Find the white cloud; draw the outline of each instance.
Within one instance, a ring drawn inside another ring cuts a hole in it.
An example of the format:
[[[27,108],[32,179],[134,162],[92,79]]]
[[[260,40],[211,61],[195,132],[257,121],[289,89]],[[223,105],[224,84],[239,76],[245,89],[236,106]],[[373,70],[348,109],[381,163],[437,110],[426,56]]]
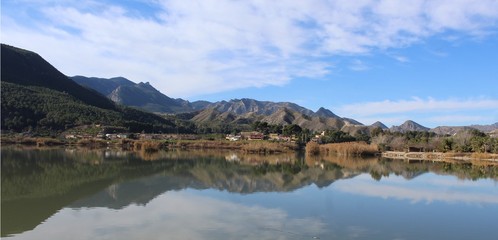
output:
[[[385,49],[406,46],[449,30],[473,36],[485,36],[498,21],[498,1],[493,0],[425,1],[381,1],[375,0],[353,1],[232,1],[206,0],[202,1],[160,0],[144,3],[155,10],[137,15],[137,9],[126,9],[122,6],[105,5],[96,1],[90,1],[83,5],[78,1],[57,1],[39,2],[22,5],[16,10],[2,5],[2,42],[37,51],[67,75],[78,74],[103,77],[122,75],[136,81],[149,81],[166,94],[177,97],[185,97],[253,86],[283,85],[295,78],[320,78],[330,73],[331,66],[329,57],[339,54],[364,54],[376,49]],[[398,56],[397,61],[406,62],[406,58]]]
[[[439,125],[446,125],[453,126],[473,124],[477,122],[488,124],[498,121],[498,100],[494,99],[448,99],[440,100],[432,98],[422,99],[414,96],[411,100],[398,100],[394,101],[390,100],[371,102],[357,103],[340,106],[336,111],[340,116],[348,116],[368,125],[376,121],[380,121],[388,126],[399,125],[407,120],[413,120],[429,127],[435,127]]]
[[[409,61],[409,59],[407,57],[403,56],[395,55],[397,56],[393,56],[393,58],[399,62],[404,63],[410,62]]]
[[[368,65],[362,61],[358,59],[356,59],[351,62],[350,69],[354,71],[365,71],[371,68]]]
[[[498,110],[498,100],[492,99],[466,99],[468,100],[455,99],[439,100],[432,98],[423,99],[414,96],[411,100],[402,100],[394,101],[388,100],[373,102],[368,102],[345,105],[339,108],[339,111],[346,116],[354,115],[355,116],[369,116],[381,114],[386,114],[414,112],[430,112],[453,111],[457,111],[483,109]]]

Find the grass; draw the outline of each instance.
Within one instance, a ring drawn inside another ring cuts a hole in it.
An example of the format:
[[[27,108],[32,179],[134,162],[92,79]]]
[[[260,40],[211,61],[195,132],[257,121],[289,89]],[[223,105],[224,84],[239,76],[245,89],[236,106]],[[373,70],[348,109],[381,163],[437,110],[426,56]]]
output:
[[[45,146],[51,146],[64,145],[65,143],[57,139],[51,138],[37,138],[36,140],[36,144],[38,147]]]
[[[108,145],[107,142],[107,141],[99,139],[81,139],[76,142],[76,145],[89,147],[96,148],[101,147],[105,147]]]
[[[245,144],[244,144],[241,149],[245,152],[250,153],[279,153],[288,151],[292,151],[297,149],[297,146],[295,144],[289,143],[267,142],[269,141],[250,141]]]
[[[372,156],[378,153],[378,149],[377,145],[372,144],[368,144],[364,142],[347,142],[343,143],[333,143],[320,145],[316,143],[308,143],[306,146],[306,153],[309,155],[317,155],[321,154],[328,155],[332,154],[344,156]]]
[[[133,144],[133,149],[137,151],[140,151],[146,153],[151,153],[159,151],[163,146],[163,143],[160,141],[135,141]]]

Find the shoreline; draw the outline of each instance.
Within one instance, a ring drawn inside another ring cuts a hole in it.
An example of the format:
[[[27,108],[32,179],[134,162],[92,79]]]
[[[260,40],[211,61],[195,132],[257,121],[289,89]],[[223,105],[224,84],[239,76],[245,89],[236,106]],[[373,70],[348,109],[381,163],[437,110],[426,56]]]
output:
[[[119,140],[89,139],[83,139],[76,141],[70,141],[51,138],[8,138],[2,137],[1,142],[1,146],[10,146],[17,145],[43,147],[70,146],[79,146],[93,148],[99,148],[116,147],[124,149],[151,152],[160,150],[177,149],[209,149],[232,150],[237,150],[249,153],[277,153],[294,152],[300,150],[300,145],[290,142],[254,141],[248,140],[238,141],[216,140],[145,140],[123,139]]]
[[[1,146],[12,146],[19,145],[23,146],[50,147],[75,146],[93,148],[121,148],[126,150],[148,152],[155,152],[161,150],[192,149],[231,150],[235,150],[247,153],[273,154],[295,152],[302,150],[310,151],[302,147],[295,143],[289,142],[279,142],[255,140],[232,141],[222,140],[145,140],[122,139],[120,140],[88,139],[83,139],[76,141],[70,141],[53,138],[40,137],[40,138],[7,137],[1,136]],[[391,159],[397,159],[409,161],[461,161],[466,162],[481,161],[498,163],[498,154],[467,152],[469,153],[455,152],[412,152],[390,151],[378,152],[371,154],[371,150],[365,156],[373,156]],[[330,151],[327,148],[331,146],[340,144],[328,144],[323,145],[318,145],[319,149],[316,149],[316,156],[318,157],[323,154],[342,155],[350,155],[338,152]],[[350,154],[354,156],[362,157],[363,154]]]

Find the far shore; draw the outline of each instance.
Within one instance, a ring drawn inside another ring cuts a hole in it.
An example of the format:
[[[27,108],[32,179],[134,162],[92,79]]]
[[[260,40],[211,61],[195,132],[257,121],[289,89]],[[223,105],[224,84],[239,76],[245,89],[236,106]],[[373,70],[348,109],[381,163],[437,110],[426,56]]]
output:
[[[333,155],[362,157],[373,156],[392,159],[399,159],[409,161],[456,161],[471,162],[476,161],[498,163],[498,154],[486,153],[464,152],[416,152],[386,151],[380,152],[375,145],[369,145],[362,142],[355,142],[319,145],[311,142],[307,144],[305,148],[294,142],[284,142],[261,140],[251,140],[231,141],[219,139],[215,140],[197,139],[199,140],[134,140],[130,139],[108,140],[94,138],[75,141],[70,141],[62,139],[41,137],[39,138],[6,137],[2,136],[1,141],[1,146],[18,145],[44,147],[67,146],[73,146],[93,148],[121,148],[126,150],[146,152],[155,152],[160,150],[179,149],[195,149],[234,150],[247,153],[266,154],[274,154],[295,152],[301,150],[305,150],[308,155],[315,155],[316,157]]]
[[[135,140],[131,139],[109,140],[95,138],[89,139],[83,139],[76,141],[70,141],[51,138],[8,138],[2,137],[1,141],[2,145],[27,145],[40,147],[59,146],[82,146],[92,148],[96,148],[117,147],[130,150],[135,150],[148,152],[152,152],[164,149],[214,149],[237,150],[250,153],[275,153],[294,152],[300,149],[297,143],[291,142],[265,141],[261,140],[251,140],[231,141],[219,139],[220,140],[206,140],[202,139],[196,140]]]

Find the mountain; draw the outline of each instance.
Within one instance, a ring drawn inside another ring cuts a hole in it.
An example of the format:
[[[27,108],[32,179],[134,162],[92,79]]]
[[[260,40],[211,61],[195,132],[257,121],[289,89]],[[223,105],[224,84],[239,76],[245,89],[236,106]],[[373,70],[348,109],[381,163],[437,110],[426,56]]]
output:
[[[317,110],[318,111],[314,113],[315,116],[322,117],[338,118],[340,118],[331,111],[322,107],[321,107]]]
[[[160,92],[148,83],[140,83],[136,84],[122,77],[108,79],[100,78],[89,78],[81,76],[76,76],[71,78],[80,84],[94,89],[105,95],[113,101],[128,106],[135,107],[149,111],[164,113],[184,113],[191,112],[196,114],[189,114],[189,119],[196,123],[210,128],[221,129],[225,124],[238,125],[244,129],[249,127],[248,125],[256,121],[262,121],[274,124],[298,124],[299,126],[319,131],[332,128],[335,129],[340,129],[345,125],[364,125],[353,119],[345,118],[341,118],[329,110],[322,107],[316,112],[293,103],[289,102],[282,102],[260,101],[253,99],[246,98],[215,102],[201,101],[189,102],[182,99],[173,99],[168,97]],[[182,120],[187,115],[182,114]]]
[[[409,120],[408,120],[399,126],[394,126],[390,128],[390,131],[393,132],[400,132],[417,131],[429,131],[430,129],[419,124],[413,121]]]
[[[208,108],[211,103],[212,105],[212,102],[200,100],[201,101],[195,101],[190,103],[191,108],[194,110],[202,110]]]
[[[439,126],[429,130],[439,135],[454,135],[458,133],[463,131],[472,129],[471,127],[463,126]]]
[[[471,125],[470,127],[486,133],[494,131],[498,129],[498,122],[495,123],[490,125]]]
[[[379,121],[377,121],[371,125],[369,126],[376,128],[374,127],[378,127],[382,129],[383,130],[389,129],[388,128],[386,125]]]
[[[222,101],[204,105],[205,109],[192,119],[196,123],[219,125],[224,124],[242,124],[249,125],[256,121],[266,122],[270,124],[281,125],[295,124],[301,127],[316,131],[322,131],[328,129],[340,129],[346,125],[360,125],[362,124],[352,119],[345,118],[341,118],[333,113],[329,110],[321,107],[316,113],[311,110],[289,102],[282,102],[260,101],[252,99],[244,98],[242,99],[235,99],[228,101]]]
[[[80,125],[99,124],[125,127],[130,131],[136,132],[145,131],[171,131],[176,128],[173,123],[155,115],[126,107],[118,106],[101,94],[93,90],[84,87],[71,80],[37,54],[33,52],[2,44],[1,49],[1,124],[2,130],[8,130],[17,132],[35,130],[46,132],[61,131]]]
[[[137,84],[125,78],[120,77],[107,79],[103,78],[91,78],[80,76],[75,76],[71,79],[82,85],[96,90],[115,102],[124,105],[139,108],[150,112],[171,113],[189,112],[195,110],[191,107],[189,102],[181,99],[173,99],[163,94],[147,82],[143,83],[141,82]]]
[[[113,92],[114,90],[120,86],[131,86],[135,85],[135,83],[125,78],[121,77],[110,78],[110,79],[92,77],[78,76],[74,76],[69,78],[73,79],[72,80],[79,84],[84,86],[95,90],[106,96]]]
[[[467,130],[476,129],[482,132],[486,133],[490,133],[496,130],[498,130],[498,122],[493,124],[487,125],[480,125],[460,126],[439,126],[430,130],[430,131],[435,133],[439,135],[453,135],[459,132],[461,132]]]
[[[363,124],[355,120],[350,118],[345,118],[345,117],[341,119],[348,125],[358,125],[363,126]]]
[[[249,113],[253,113],[259,115],[263,115],[268,116],[284,108],[290,109],[307,115],[311,115],[315,113],[314,112],[306,108],[300,106],[294,103],[286,102],[257,101],[259,100],[245,98],[241,99],[235,99],[228,101],[222,101],[218,102],[208,105],[209,108],[213,108],[221,112],[229,112],[234,113],[240,115]]]

